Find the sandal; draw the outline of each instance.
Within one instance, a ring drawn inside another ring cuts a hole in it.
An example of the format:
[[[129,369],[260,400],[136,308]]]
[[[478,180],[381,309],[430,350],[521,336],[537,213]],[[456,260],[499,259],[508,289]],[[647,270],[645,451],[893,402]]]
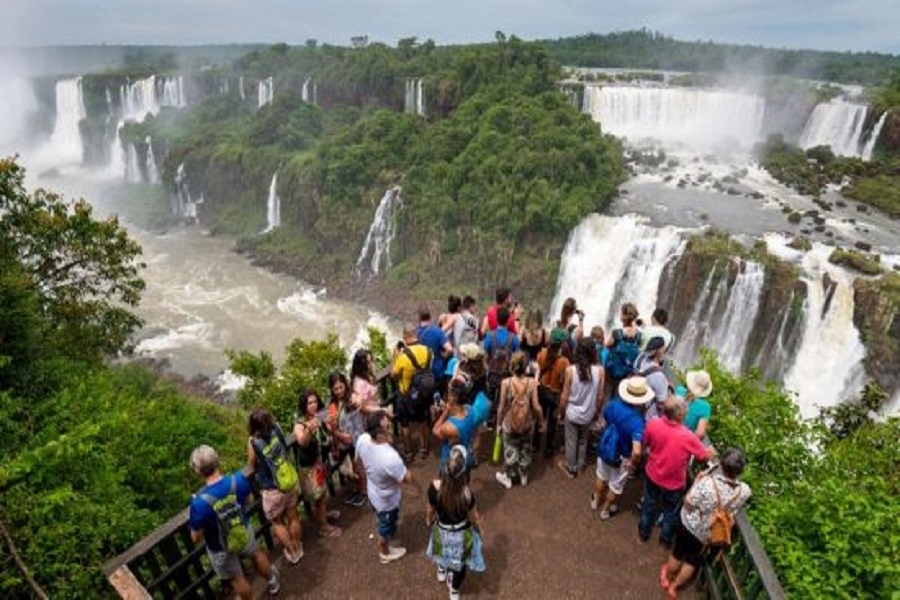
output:
[[[618,505],[611,505],[609,509],[601,511],[599,517],[602,522],[608,520],[614,516],[620,511]]]
[[[340,527],[332,526],[327,529],[319,529],[318,534],[319,538],[326,538],[337,537],[341,535],[342,531]]]

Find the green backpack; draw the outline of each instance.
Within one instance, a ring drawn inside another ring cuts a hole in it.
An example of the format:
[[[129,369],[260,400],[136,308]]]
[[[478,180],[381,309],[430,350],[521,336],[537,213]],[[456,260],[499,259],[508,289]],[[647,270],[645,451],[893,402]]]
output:
[[[281,492],[288,493],[298,489],[299,483],[298,472],[290,459],[281,432],[276,428],[272,433],[267,444],[263,446],[261,440],[254,440],[254,444],[257,451],[263,457],[276,485]]]
[[[246,549],[249,542],[249,535],[244,521],[242,508],[238,500],[236,492],[236,477],[232,475],[230,491],[224,498],[219,498],[208,493],[199,494],[199,497],[212,507],[215,512],[218,523],[219,539],[222,548],[230,554],[240,554]]]

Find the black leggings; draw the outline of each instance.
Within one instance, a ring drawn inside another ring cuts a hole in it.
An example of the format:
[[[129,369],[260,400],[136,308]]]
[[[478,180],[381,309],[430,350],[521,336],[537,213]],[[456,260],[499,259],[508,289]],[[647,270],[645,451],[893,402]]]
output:
[[[542,386],[539,389],[539,401],[546,423],[546,454],[552,454],[554,450],[554,443],[557,426],[556,412],[559,404],[559,395],[552,392]],[[540,444],[540,432],[537,428],[534,433],[533,444],[537,448]]]
[[[464,564],[461,569],[462,570],[456,571],[448,570],[448,581],[452,590],[456,592],[459,592],[464,581],[466,576],[467,568]]]

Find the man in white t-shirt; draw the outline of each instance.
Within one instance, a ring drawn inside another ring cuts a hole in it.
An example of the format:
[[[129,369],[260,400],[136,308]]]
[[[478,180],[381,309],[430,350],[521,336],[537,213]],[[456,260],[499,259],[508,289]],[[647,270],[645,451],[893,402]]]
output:
[[[401,497],[401,483],[411,482],[411,475],[399,454],[391,445],[390,420],[386,412],[380,410],[367,415],[366,432],[359,437],[356,444],[356,454],[366,471],[367,489],[368,499],[376,514],[379,539],[378,543],[381,563],[386,564],[405,556],[406,548],[399,546],[391,546],[390,541],[396,536],[399,517]]]

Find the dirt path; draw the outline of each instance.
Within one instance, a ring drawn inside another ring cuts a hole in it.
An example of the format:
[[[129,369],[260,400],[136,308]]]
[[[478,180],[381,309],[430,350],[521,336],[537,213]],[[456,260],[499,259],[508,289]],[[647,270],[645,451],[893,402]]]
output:
[[[573,480],[566,479],[550,459],[536,458],[528,487],[501,488],[493,478],[497,467],[487,462],[473,471],[472,485],[486,528],[484,553],[487,571],[469,574],[462,590],[465,597],[548,598],[665,598],[657,583],[659,568],[666,555],[654,540],[644,546],[637,543],[635,503],[641,488],[637,480],[628,483],[621,513],[605,523],[589,507],[593,468]],[[340,508],[343,536],[325,540],[315,538],[314,529],[304,521],[305,557],[296,567],[281,559],[282,588],[278,598],[447,598],[447,588],[436,581],[434,566],[424,555],[429,532],[424,522],[425,488],[438,469],[434,457],[412,464],[415,486],[404,487],[399,543],[406,546],[408,555],[389,565],[380,564],[374,540],[375,519],[370,507],[350,508],[333,498],[331,508]],[[701,597],[693,587],[678,596],[684,598]]]

